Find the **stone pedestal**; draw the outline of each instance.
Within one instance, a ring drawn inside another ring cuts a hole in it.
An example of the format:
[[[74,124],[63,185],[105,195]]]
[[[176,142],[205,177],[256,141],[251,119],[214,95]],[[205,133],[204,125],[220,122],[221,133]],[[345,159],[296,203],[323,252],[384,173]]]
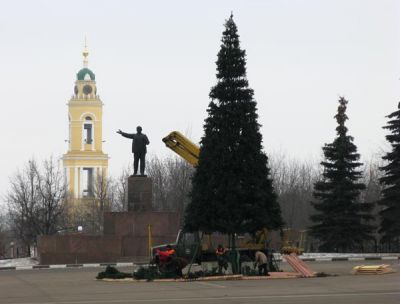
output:
[[[152,211],[152,181],[150,177],[144,176],[136,175],[138,176],[132,176],[128,177],[127,184],[128,188],[127,195],[127,211]]]

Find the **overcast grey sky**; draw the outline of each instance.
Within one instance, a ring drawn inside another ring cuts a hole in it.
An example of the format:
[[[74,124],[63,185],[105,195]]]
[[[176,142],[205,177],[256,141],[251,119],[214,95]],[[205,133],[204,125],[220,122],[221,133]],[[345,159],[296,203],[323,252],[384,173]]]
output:
[[[172,154],[161,142],[161,138],[173,130],[188,132],[194,141],[198,142],[203,133],[209,90],[215,83],[215,63],[225,20],[232,10],[239,30],[241,45],[247,52],[247,69],[250,86],[254,89],[266,152],[283,151],[294,157],[304,158],[319,157],[323,143],[332,141],[335,134],[335,115],[338,97],[342,95],[348,99],[348,127],[365,160],[385,145],[383,125],[387,122],[384,116],[395,110],[400,99],[400,1],[392,0],[331,0],[194,1],[0,1],[0,135],[1,140],[0,175],[0,193],[7,191],[9,177],[33,156],[40,160],[51,155],[58,157],[67,151],[68,121],[66,104],[72,94],[77,71],[82,67],[82,52],[85,34],[88,38],[89,66],[96,74],[98,92],[104,103],[104,152],[110,155],[110,173],[115,176],[131,161],[130,142],[114,132],[120,128],[128,133],[140,124],[150,140],[149,153],[163,157]]]

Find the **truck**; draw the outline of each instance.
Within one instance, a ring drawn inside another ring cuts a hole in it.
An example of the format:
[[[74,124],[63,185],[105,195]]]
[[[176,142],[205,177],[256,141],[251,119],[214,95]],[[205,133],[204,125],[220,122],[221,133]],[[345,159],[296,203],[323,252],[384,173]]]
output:
[[[229,237],[225,234],[216,233],[206,234],[198,231],[196,232],[186,232],[180,229],[174,243],[158,245],[152,247],[152,255],[154,256],[158,250],[164,251],[169,244],[176,252],[176,255],[199,264],[202,262],[215,261],[216,257],[215,252],[218,246],[221,245],[229,250],[231,247],[229,241]],[[243,262],[251,261],[253,259],[254,255],[257,250],[267,252],[267,230],[264,229],[256,233],[255,239],[249,234],[239,235],[235,235],[236,250],[238,250],[240,254],[240,260]]]

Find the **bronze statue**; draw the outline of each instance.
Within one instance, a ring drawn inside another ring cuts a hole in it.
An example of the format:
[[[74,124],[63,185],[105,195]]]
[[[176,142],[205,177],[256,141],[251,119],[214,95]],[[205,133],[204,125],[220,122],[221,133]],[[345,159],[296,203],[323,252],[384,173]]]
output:
[[[146,135],[142,133],[142,127],[139,126],[136,128],[137,132],[136,134],[132,134],[126,133],[120,130],[120,129],[116,132],[124,137],[133,139],[132,140],[132,152],[134,155],[134,175],[137,175],[139,160],[140,162],[140,175],[144,175],[145,169],[145,156],[147,152],[147,148],[146,147],[149,143],[149,141]]]

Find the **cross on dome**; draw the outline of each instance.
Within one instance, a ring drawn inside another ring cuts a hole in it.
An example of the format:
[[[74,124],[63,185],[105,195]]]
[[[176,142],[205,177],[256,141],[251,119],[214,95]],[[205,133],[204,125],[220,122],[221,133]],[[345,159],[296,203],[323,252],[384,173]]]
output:
[[[84,68],[87,68],[88,66],[88,58],[89,52],[87,47],[86,36],[85,37],[85,44],[84,49],[82,54],[84,58],[83,63]]]

